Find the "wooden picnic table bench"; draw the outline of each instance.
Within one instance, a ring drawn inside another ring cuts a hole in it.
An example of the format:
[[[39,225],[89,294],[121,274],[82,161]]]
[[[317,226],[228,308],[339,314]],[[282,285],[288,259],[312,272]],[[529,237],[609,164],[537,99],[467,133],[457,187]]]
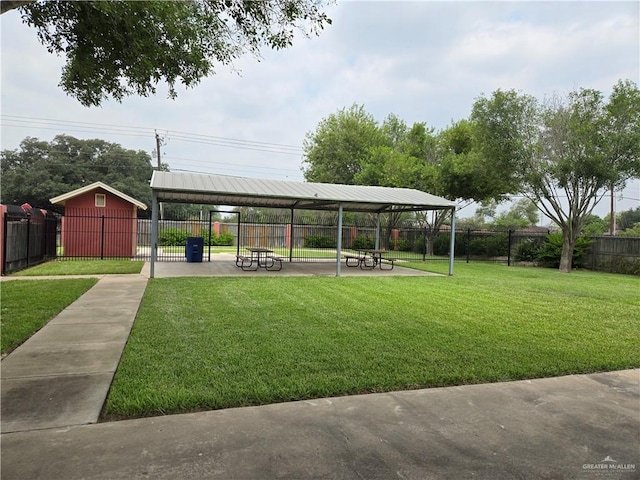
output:
[[[271,264],[265,264],[265,269],[271,271],[280,271],[282,268],[282,263],[284,259],[284,258],[281,257],[276,255],[270,255],[270,254],[265,257],[269,260],[271,260]]]
[[[241,255],[236,255],[236,266],[241,268],[244,271],[257,271],[258,267],[257,259],[253,256]]]
[[[345,263],[347,267],[358,267],[369,270],[375,268],[376,263],[374,258],[367,255],[353,254],[344,255],[345,259]],[[371,263],[367,262],[371,261]]]
[[[359,267],[362,269],[374,269],[377,265],[382,270],[392,270],[397,259],[385,256],[382,256],[388,253],[386,250],[372,249],[358,249],[356,254],[344,254],[346,267]]]

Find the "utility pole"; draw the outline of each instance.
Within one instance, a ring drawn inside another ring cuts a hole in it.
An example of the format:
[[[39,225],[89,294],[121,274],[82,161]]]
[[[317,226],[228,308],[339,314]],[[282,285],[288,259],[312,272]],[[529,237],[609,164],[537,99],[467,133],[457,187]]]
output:
[[[156,130],[155,133],[156,146],[157,166],[157,170],[161,170],[161,148],[163,140],[157,132]]]
[[[610,228],[609,232],[610,236],[612,236],[616,235],[615,227],[616,227],[615,211],[614,196],[614,189],[612,186],[610,194]]]
[[[157,170],[160,171],[161,169],[161,148],[164,139],[160,137],[156,130],[154,130],[155,134],[156,147],[157,165]],[[164,219],[163,204],[162,202],[159,202],[159,220]]]

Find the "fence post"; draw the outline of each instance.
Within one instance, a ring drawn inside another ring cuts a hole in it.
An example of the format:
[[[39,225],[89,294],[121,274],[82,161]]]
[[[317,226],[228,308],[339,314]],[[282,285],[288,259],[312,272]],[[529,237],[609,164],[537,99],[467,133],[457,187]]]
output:
[[[26,260],[26,266],[30,266],[30,252],[31,234],[30,229],[31,231],[31,217],[30,213],[27,213],[27,236],[26,234],[27,239]]]
[[[8,215],[7,211],[4,211],[3,216],[3,222],[2,243],[3,241],[2,256],[1,273],[3,276],[6,272],[7,247],[7,237],[8,219],[7,215]]]
[[[507,261],[507,265],[510,266],[511,262],[511,258],[512,238],[512,231],[510,228],[508,231],[508,246]]]
[[[471,229],[469,228],[467,229],[466,254],[466,263],[468,264],[470,260],[470,243]]]
[[[101,255],[100,257],[102,261],[104,259],[105,233],[105,216],[103,213],[101,221]]]
[[[288,226],[289,231],[287,233],[286,231],[288,245],[289,249],[289,262],[292,262],[293,251],[294,239],[294,226],[295,216],[294,218],[295,212],[293,208],[291,210],[290,220]]]
[[[220,226],[219,222],[215,222],[212,228],[212,220],[213,210],[209,210],[208,225],[208,262],[212,261],[211,260],[211,252],[212,234],[212,230],[215,229],[215,234],[219,237],[220,230]]]

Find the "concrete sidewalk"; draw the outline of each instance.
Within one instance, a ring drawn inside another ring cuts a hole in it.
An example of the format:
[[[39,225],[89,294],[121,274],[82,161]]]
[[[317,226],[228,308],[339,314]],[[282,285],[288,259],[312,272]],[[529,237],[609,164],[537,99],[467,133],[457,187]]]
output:
[[[630,480],[640,478],[640,369],[616,372],[525,381],[408,391],[325,399],[35,431],[2,434],[2,479],[212,479],[449,479],[592,479],[602,478]]]
[[[96,285],[68,307],[2,361],[1,418],[1,433],[60,427],[97,422],[100,413],[136,315],[147,281],[143,275],[110,275],[101,277]]]

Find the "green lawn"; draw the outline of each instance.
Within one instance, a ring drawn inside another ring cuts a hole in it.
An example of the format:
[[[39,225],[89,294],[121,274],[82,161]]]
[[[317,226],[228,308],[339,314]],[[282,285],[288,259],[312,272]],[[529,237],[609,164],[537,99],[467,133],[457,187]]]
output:
[[[2,354],[8,353],[26,340],[60,312],[95,284],[97,279],[84,279],[6,281],[0,284],[1,307],[1,334],[0,341]]]
[[[106,417],[140,416],[251,405],[328,396],[519,379],[640,367],[640,324],[639,279],[635,277],[585,272],[561,274],[554,270],[485,264],[458,264],[454,277],[365,277],[337,278],[315,277],[186,278],[151,279],[106,404]],[[428,269],[446,268],[445,264],[432,263]]]
[[[68,260],[55,260],[22,270],[13,274],[13,276],[41,276],[64,275],[85,275],[108,274],[133,274],[140,273],[144,264],[144,261],[118,260],[105,259],[101,260],[97,259],[93,260]]]

